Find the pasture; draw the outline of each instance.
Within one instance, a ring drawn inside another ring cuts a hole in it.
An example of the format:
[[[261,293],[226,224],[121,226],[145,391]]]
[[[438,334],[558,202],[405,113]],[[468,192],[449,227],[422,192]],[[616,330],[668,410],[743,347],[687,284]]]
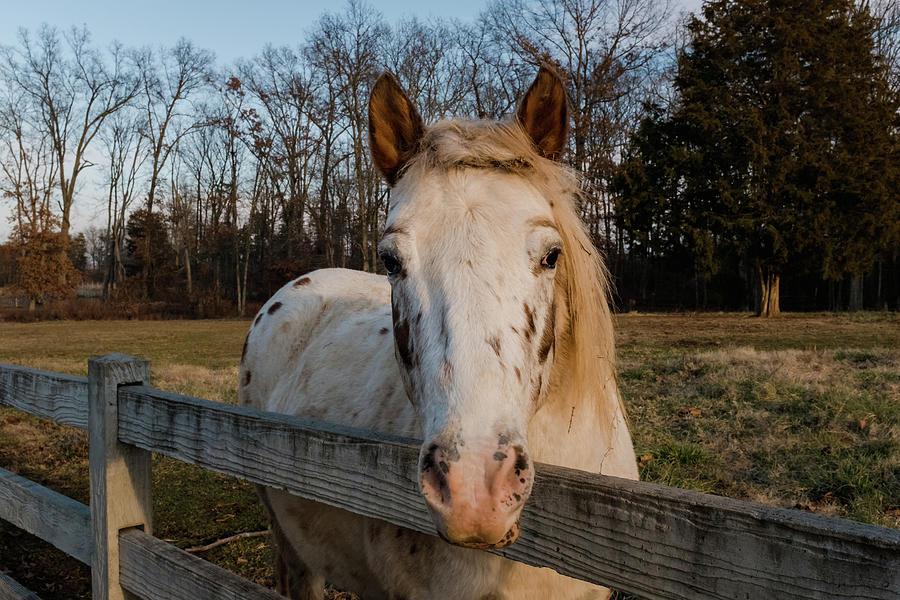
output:
[[[900,528],[900,319],[896,314],[790,315],[770,322],[739,315],[624,315],[616,318],[620,384],[629,414],[643,480],[822,513]],[[236,400],[237,366],[248,321],[176,321],[172,322],[55,322],[28,324],[0,324],[0,361],[84,375],[88,357],[117,350],[151,359],[154,387],[227,402]],[[238,533],[265,529],[265,520],[250,485],[161,457],[154,457],[154,521],[157,535],[183,548],[202,545]],[[87,503],[86,435],[3,407],[0,411],[0,465]],[[3,526],[0,530],[0,565],[44,598],[89,598],[88,569],[22,534]],[[207,558],[262,584],[272,585],[267,539],[255,537],[224,544],[202,554]]]

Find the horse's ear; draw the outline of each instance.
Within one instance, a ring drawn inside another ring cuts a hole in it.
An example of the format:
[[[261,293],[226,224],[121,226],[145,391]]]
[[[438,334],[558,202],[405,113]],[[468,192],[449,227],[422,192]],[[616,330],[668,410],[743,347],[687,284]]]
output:
[[[376,166],[389,185],[393,186],[399,178],[400,172],[416,152],[418,143],[424,133],[423,122],[415,107],[405,94],[393,76],[385,71],[379,78],[372,89],[369,105],[369,138],[371,155]]]
[[[568,104],[564,85],[560,77],[552,67],[543,64],[534,81],[523,98],[517,112],[518,121],[532,140],[542,156],[552,160],[559,160],[566,145],[568,130]]]

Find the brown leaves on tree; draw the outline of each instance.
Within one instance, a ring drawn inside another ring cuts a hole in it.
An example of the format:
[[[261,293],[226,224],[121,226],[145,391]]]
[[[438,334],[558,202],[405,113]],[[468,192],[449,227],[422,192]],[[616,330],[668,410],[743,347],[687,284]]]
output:
[[[35,218],[16,226],[13,235],[14,244],[19,254],[17,260],[19,281],[12,287],[17,291],[26,294],[30,297],[30,310],[34,309],[35,305],[51,299],[60,299],[74,297],[81,279],[81,274],[73,265],[67,252],[69,245],[69,237],[59,231],[60,221],[47,207],[39,207]]]

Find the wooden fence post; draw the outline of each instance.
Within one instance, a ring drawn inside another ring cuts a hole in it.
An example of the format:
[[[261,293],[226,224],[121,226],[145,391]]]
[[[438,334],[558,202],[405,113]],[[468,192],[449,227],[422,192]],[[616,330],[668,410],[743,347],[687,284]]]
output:
[[[131,384],[150,385],[150,364],[147,360],[116,353],[90,359],[88,363],[89,404],[90,481],[91,493],[90,507],[93,538],[92,573],[92,596],[94,600],[121,600],[134,597],[122,588],[119,581],[119,554],[118,533],[123,528],[138,527],[151,534],[151,452],[118,442],[118,386]]]

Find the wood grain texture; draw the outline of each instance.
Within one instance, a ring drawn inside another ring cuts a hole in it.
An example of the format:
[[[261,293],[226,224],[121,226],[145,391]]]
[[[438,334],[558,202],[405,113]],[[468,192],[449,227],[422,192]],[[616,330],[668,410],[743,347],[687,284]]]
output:
[[[118,532],[123,528],[140,527],[151,534],[151,456],[149,452],[120,443],[118,435],[118,394],[126,385],[150,384],[150,366],[148,361],[120,354],[112,354],[90,359],[88,364],[90,457],[91,517],[94,551],[92,557],[92,596],[94,600],[123,600],[129,596],[119,583],[119,561]]]
[[[4,469],[0,469],[0,518],[46,541],[85,564],[91,564],[91,551],[90,511],[88,506]]]
[[[139,530],[124,530],[119,535],[120,559],[120,582],[126,589],[146,600],[284,600],[280,595],[175,547]]]
[[[3,573],[0,571],[0,600],[41,600],[39,596]]]
[[[0,362],[0,402],[28,413],[48,418],[60,423],[86,429],[88,425],[88,382],[87,378],[27,368]]]
[[[534,491],[523,513],[521,538],[497,554],[531,564],[550,567],[561,573],[638,594],[649,599],[731,600],[736,598],[797,599],[892,599],[900,598],[900,531],[589,473],[539,464]],[[198,465],[433,535],[434,529],[417,487],[418,442],[131,386],[122,390],[119,397],[119,440]]]

